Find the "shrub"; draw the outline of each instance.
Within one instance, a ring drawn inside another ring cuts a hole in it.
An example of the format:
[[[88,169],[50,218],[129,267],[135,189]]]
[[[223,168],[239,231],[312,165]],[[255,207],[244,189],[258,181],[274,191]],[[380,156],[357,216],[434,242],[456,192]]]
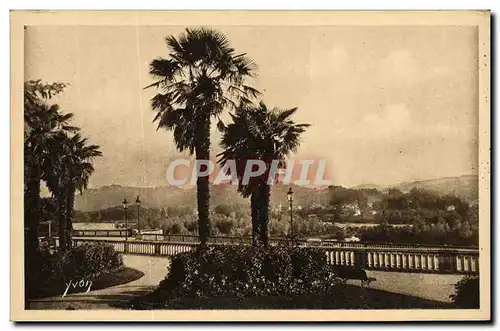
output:
[[[458,308],[473,309],[479,309],[480,301],[479,276],[466,276],[455,284],[455,294],[450,295],[451,300],[454,305]]]
[[[301,248],[279,247],[259,248],[244,246],[212,246],[207,248],[179,254],[173,257],[169,274],[160,284],[158,291],[160,297],[171,301],[176,298],[229,297],[247,297],[269,295],[289,296],[312,293],[326,292],[336,284],[335,277],[333,270],[326,262],[325,253],[311,248]]]
[[[113,272],[123,267],[123,262],[121,254],[115,251],[112,245],[98,243],[96,244],[87,244],[76,247],[61,254],[61,258],[57,260],[61,265],[62,273],[66,279],[84,278],[88,278],[92,279],[101,275]]]
[[[36,264],[27,265],[26,274],[26,289],[28,297],[39,296],[43,295],[47,292],[56,291],[60,288],[64,288],[65,284],[70,280],[76,281],[81,279],[92,280],[98,277],[118,271],[124,268],[123,261],[121,254],[115,251],[112,245],[100,243],[95,244],[87,244],[75,247],[67,251],[54,251],[44,248],[40,250],[38,260]]]

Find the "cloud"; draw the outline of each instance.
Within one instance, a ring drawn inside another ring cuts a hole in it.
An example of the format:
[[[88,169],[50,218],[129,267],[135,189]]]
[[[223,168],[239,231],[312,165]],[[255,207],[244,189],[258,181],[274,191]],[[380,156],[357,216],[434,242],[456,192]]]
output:
[[[411,127],[412,123],[410,110],[406,104],[401,103],[397,104],[386,105],[380,112],[367,114],[362,120],[359,132],[367,137],[374,138],[388,138],[398,136],[408,131]]]
[[[345,69],[349,67],[351,62],[350,57],[346,49],[340,46],[335,46],[329,49],[323,50],[315,50],[313,47],[311,50],[310,69],[311,67],[311,77],[331,77],[334,72]]]
[[[443,65],[436,64],[429,66],[422,66],[422,60],[409,51],[407,50],[394,50],[388,54],[386,58],[382,60],[379,72],[379,76],[383,82],[396,84],[405,83],[419,83],[429,79],[433,79],[444,76],[450,73],[450,69]]]
[[[424,124],[419,124],[417,119],[411,114],[417,110],[409,108],[407,104],[403,103],[396,103],[387,105],[377,112],[371,112],[362,117],[360,121],[348,127],[344,127],[334,132],[335,136],[339,137],[341,136],[350,139],[356,139],[374,142],[378,140],[383,140],[404,141],[425,138],[434,137],[439,140],[447,138],[457,138],[465,134],[472,135],[475,131],[475,125],[457,127],[446,122],[432,122]]]
[[[349,56],[347,52],[344,48],[340,48],[334,47],[330,53],[329,56],[329,66],[334,69],[343,67],[346,64],[350,61]]]
[[[397,50],[390,53],[382,63],[381,69],[381,74],[390,76],[397,79],[412,82],[419,74],[419,66],[417,62],[412,55],[408,51],[404,50]]]

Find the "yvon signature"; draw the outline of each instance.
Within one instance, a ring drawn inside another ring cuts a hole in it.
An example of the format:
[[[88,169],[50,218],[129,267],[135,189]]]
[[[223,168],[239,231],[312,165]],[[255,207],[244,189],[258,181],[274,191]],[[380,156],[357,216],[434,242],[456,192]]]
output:
[[[76,281],[76,282],[71,280],[67,283],[66,284],[66,288],[62,296],[63,297],[65,297],[68,292],[69,289],[71,288],[75,289],[78,288],[82,288],[87,289],[85,293],[87,293],[91,290],[92,282],[92,281],[81,279],[80,281]]]

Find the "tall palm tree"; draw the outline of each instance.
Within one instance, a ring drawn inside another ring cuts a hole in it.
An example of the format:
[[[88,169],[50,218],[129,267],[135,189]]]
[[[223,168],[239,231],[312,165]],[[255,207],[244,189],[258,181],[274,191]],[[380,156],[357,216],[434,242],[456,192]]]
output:
[[[218,155],[220,164],[224,165],[230,160],[235,160],[237,165],[237,176],[239,180],[238,191],[245,197],[251,197],[252,233],[252,245],[261,245],[268,246],[269,205],[271,188],[268,181],[271,171],[272,160],[278,161],[278,166],[283,166],[284,162],[289,155],[297,151],[300,145],[300,136],[310,124],[297,124],[289,118],[296,112],[297,108],[285,110],[274,108],[269,110],[264,103],[260,102],[259,106],[242,106],[232,115],[233,123],[229,124],[224,131],[221,142],[224,151]],[[241,182],[246,165],[249,160],[262,160],[266,165],[266,171],[262,176],[251,178],[247,184]]]
[[[66,240],[68,245],[71,246],[71,235],[73,228],[74,208],[76,191],[83,192],[87,187],[90,177],[95,170],[93,166],[92,161],[97,157],[102,156],[99,145],[88,144],[88,138],[82,138],[78,133],[72,137],[70,146],[72,158],[69,164],[69,175],[70,181],[68,184],[68,194],[66,202],[68,226],[67,227],[67,236]]]
[[[170,36],[166,38],[166,43],[170,57],[154,59],[150,64],[150,74],[156,81],[145,88],[156,87],[158,92],[151,100],[152,108],[158,113],[153,121],[158,123],[158,129],[162,128],[173,132],[174,140],[178,149],[182,151],[186,150],[195,155],[197,161],[208,161],[210,157],[210,138],[211,118],[219,118],[219,129],[223,126],[219,116],[226,108],[234,108],[241,103],[248,103],[260,93],[244,83],[245,78],[253,76],[256,65],[244,54],[236,54],[225,35],[215,30],[204,28],[188,29],[177,38]],[[199,236],[201,245],[205,246],[210,235],[209,206],[209,176],[197,176],[197,199]]]
[[[95,170],[92,163],[93,159],[102,155],[98,145],[88,145],[88,139],[83,137],[77,133],[71,137],[66,141],[67,153],[64,166],[66,167],[67,176],[62,176],[69,181],[62,184],[66,186],[66,194],[64,204],[66,220],[65,229],[65,243],[67,248],[71,248],[71,233],[73,229],[74,208],[75,196],[77,190],[81,192],[86,189],[91,175]]]
[[[43,174],[42,164],[51,154],[51,150],[52,140],[56,138],[60,131],[73,132],[77,129],[69,125],[69,122],[73,116],[72,114],[60,114],[58,105],[48,105],[47,102],[53,96],[59,93],[67,86],[63,83],[45,84],[39,80],[25,82],[24,87],[24,181],[25,228],[27,229],[26,238],[26,256],[36,258],[36,253],[38,249],[38,229],[40,214],[40,187]]]
[[[69,135],[64,132],[60,132],[56,139],[53,140],[52,153],[53,157],[46,160],[43,165],[45,170],[45,179],[49,189],[52,193],[57,206],[57,211],[59,235],[59,247],[64,250],[71,248],[71,242],[72,220],[74,212],[74,204],[75,194],[77,190],[81,191],[87,186],[90,175],[94,172],[92,161],[95,157],[102,155],[97,145],[87,145],[88,139],[84,138],[78,133]]]

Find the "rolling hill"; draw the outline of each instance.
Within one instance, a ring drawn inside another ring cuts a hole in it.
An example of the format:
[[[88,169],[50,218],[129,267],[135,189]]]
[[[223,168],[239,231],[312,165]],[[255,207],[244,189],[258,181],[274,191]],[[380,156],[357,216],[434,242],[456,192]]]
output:
[[[117,185],[111,185],[86,190],[83,194],[76,197],[76,210],[83,211],[97,210],[120,205],[125,196],[131,205],[136,196],[140,196],[144,207],[188,206],[196,207],[196,188],[162,187],[148,188],[128,187]],[[478,175],[466,175],[458,177],[451,177],[429,180],[404,183],[392,186],[403,191],[408,191],[415,188],[431,191],[441,195],[454,194],[470,201],[478,200]],[[212,185],[210,192],[211,206],[222,204],[250,204],[239,195],[235,186],[228,184]],[[295,193],[294,200],[296,205],[306,205],[314,203],[327,204],[329,198],[328,189],[319,189],[296,186],[292,186]],[[272,188],[271,203],[278,206],[281,202],[285,207],[287,205],[286,194],[290,186],[278,184]],[[351,189],[374,189],[381,190],[390,188],[376,185],[361,185]]]
[[[450,194],[455,195],[473,202],[478,199],[478,175],[464,175],[457,177],[448,177],[437,179],[405,183],[401,183],[395,187],[403,191],[408,191],[414,188],[430,191],[442,195]]]

